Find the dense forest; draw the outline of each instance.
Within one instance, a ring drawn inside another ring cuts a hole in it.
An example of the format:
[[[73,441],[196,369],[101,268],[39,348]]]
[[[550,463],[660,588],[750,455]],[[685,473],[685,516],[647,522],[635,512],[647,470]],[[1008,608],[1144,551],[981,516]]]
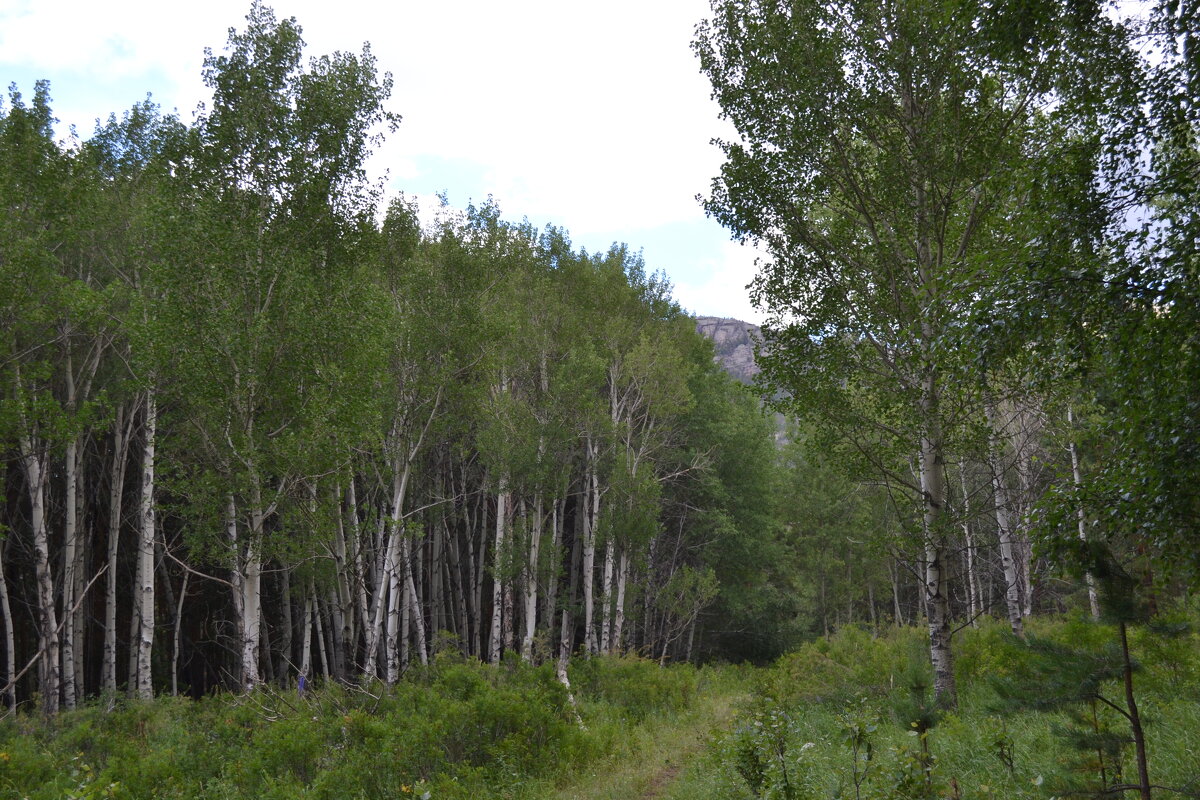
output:
[[[258,5],[222,54],[209,54],[202,74],[214,100],[189,126],[145,102],[99,126],[86,141],[55,141],[49,87],[40,83],[27,103],[14,86],[0,120],[4,403],[3,682],[8,705],[38,698],[46,711],[121,690],[137,696],[366,676],[393,683],[412,665],[447,647],[496,663],[507,653],[538,662],[589,653],[637,651],[659,660],[777,654],[771,635],[790,613],[780,564],[770,565],[780,532],[771,521],[772,428],[754,399],[714,366],[712,349],[670,297],[670,286],[623,245],[598,254],[575,249],[562,230],[505,222],[491,201],[424,225],[403,196],[383,207],[362,166],[376,138],[399,120],[384,108],[391,88],[367,50],[304,61],[299,26]]]
[[[88,138],[56,138],[50,86],[40,82],[27,100],[14,85],[0,110],[0,448],[4,461],[0,564],[4,704],[53,713],[88,701],[312,684],[396,684],[443,653],[480,662],[549,665],[565,685],[572,656],[635,653],[658,662],[766,661],[838,629],[923,626],[937,707],[957,704],[954,636],[998,617],[1019,641],[1034,615],[1076,613],[1117,624],[1126,681],[1134,670],[1126,632],[1190,593],[1200,575],[1200,217],[1200,73],[1194,5],[1166,1],[1125,20],[1102,4],[717,0],[693,47],[737,138],[719,143],[727,160],[703,204],[712,216],[765,253],[751,294],[767,313],[753,388],[728,377],[661,275],[625,244],[589,254],[559,229],[505,220],[496,202],[424,211],[367,179],[366,158],[401,123],[370,49],[306,59],[299,25],[259,4],[202,69],[213,100],[188,123],[145,101],[99,125]],[[1141,737],[1131,688],[1125,714]]]

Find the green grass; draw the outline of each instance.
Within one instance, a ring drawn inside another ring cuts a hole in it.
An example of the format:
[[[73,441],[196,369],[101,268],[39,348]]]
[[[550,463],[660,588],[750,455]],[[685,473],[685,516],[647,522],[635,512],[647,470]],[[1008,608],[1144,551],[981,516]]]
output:
[[[853,627],[799,649],[762,674],[749,708],[678,783],[677,798],[727,800],[833,798],[1034,798],[1099,796],[1103,783],[1136,781],[1132,744],[1115,743],[1102,760],[1095,745],[1077,746],[1096,727],[1128,739],[1129,727],[1115,711],[1098,704],[1065,701],[1052,673],[1065,671],[1063,664],[1047,664],[995,622],[959,633],[955,643],[960,703],[955,712],[937,713],[933,708],[922,632],[916,629],[879,631],[878,635]],[[1152,783],[1196,793],[1200,790],[1200,646],[1195,632],[1168,638],[1147,629],[1137,631],[1132,647],[1141,664],[1134,678],[1146,728]],[[1101,653],[1113,642],[1113,629],[1077,619],[1031,620],[1030,636],[1076,649],[1081,653]],[[1122,688],[1112,680],[1102,685],[1106,696],[1121,701]]]
[[[572,671],[585,728],[581,726],[550,666],[531,667],[512,661],[495,668],[447,657],[392,688],[330,686],[304,696],[265,689],[248,696],[222,695],[195,701],[164,697],[148,703],[127,702],[110,711],[98,704],[47,719],[23,714],[0,723],[0,797],[58,800],[65,798],[320,798],[330,800],[419,797],[426,793],[435,798],[528,797],[568,775],[582,774],[630,745],[626,731],[659,725],[663,718],[696,709],[707,672],[688,667],[663,668],[639,659],[592,659]]]
[[[738,709],[748,698],[751,670],[732,667],[700,669],[695,689],[686,707],[644,717],[639,725],[622,727],[620,739],[611,752],[578,775],[568,776],[565,784],[561,779],[535,791],[538,800],[623,800],[674,796],[680,781],[686,780],[715,736],[726,728]],[[644,686],[640,681],[631,685]]]
[[[668,667],[632,657],[580,660],[570,671],[577,709],[548,666],[532,667],[511,661],[494,668],[450,656],[411,674],[399,686],[325,687],[304,696],[265,689],[250,696],[220,695],[197,701],[163,697],[152,702],[121,702],[112,710],[99,703],[49,719],[25,713],[0,721],[0,798],[162,798],[166,800],[265,798],[510,798],[514,800],[758,800],[937,798],[978,800],[1097,796],[1101,780],[1097,747],[1075,747],[1070,739],[1097,727],[1116,735],[1103,757],[1106,783],[1135,776],[1131,746],[1117,741],[1129,728],[1113,710],[1080,702],[1052,703],[1066,665],[1049,663],[996,622],[960,632],[954,641],[960,706],[947,714],[932,709],[923,630],[848,628],[795,650],[769,669]],[[1152,781],[1200,795],[1200,638],[1192,631],[1170,637],[1145,627],[1133,632],[1138,700],[1146,726]],[[1030,637],[1078,652],[1081,663],[1112,648],[1113,630],[1079,618],[1030,620]],[[1121,689],[1110,680],[1103,690],[1119,702]]]

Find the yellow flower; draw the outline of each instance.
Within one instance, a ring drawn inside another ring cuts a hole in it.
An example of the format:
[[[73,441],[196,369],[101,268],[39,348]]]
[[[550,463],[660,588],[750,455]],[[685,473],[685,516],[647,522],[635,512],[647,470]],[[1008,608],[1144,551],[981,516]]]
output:
[[[408,785],[402,785],[400,790],[404,793],[411,793],[411,787]]]

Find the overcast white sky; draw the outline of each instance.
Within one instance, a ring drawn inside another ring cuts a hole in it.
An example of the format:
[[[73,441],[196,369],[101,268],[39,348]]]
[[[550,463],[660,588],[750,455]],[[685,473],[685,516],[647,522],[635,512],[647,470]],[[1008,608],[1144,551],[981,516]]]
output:
[[[719,169],[720,153],[708,140],[727,133],[689,46],[695,24],[708,13],[707,0],[611,0],[601,3],[560,0],[401,0],[389,4],[354,0],[277,0],[271,4],[278,17],[296,16],[312,56],[338,50],[359,51],[368,40],[381,68],[396,80],[390,107],[404,119],[374,159],[377,171],[387,170],[389,191],[416,195],[425,206],[442,190],[456,207],[494,195],[506,218],[564,226],[577,246],[603,250],[615,240],[643,250],[648,269],[668,273],[680,302],[692,312],[759,321],[743,289],[753,275],[753,253],[730,242],[725,230],[705,216],[695,200]],[[204,47],[223,48],[229,27],[243,28],[250,0],[163,3],[159,0],[0,0],[0,79],[30,96],[36,78],[50,79],[55,116],[87,138],[98,118],[122,111],[148,94],[167,111],[177,109],[186,121],[205,96],[200,70]]]

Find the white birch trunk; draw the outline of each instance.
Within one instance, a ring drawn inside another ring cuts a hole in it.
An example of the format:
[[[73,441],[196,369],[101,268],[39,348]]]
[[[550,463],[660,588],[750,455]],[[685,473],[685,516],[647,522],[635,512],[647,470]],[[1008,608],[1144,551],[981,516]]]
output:
[[[386,680],[389,685],[393,685],[399,680],[402,655],[401,651],[402,621],[401,617],[406,598],[401,588],[402,576],[401,561],[401,537],[399,532],[400,524],[398,520],[392,524],[393,531],[389,536],[387,563],[385,570],[387,591],[387,622],[385,644]]]
[[[16,669],[15,662],[15,650],[13,621],[8,586],[5,574],[3,551],[8,539],[0,540],[0,618],[4,624],[5,662],[3,700],[5,707],[9,709],[15,709],[16,705],[15,682]]]
[[[372,598],[371,614],[368,621],[366,631],[364,674],[370,678],[378,677],[377,669],[379,646],[382,637],[389,584],[388,555],[391,539],[383,535],[385,515],[381,514],[379,518],[379,529],[376,534],[375,592]]]
[[[613,534],[615,532],[610,531],[605,543],[605,551],[602,587],[602,594],[600,653],[610,653],[613,606],[613,583],[615,564],[615,542]]]
[[[972,627],[978,627],[979,605],[975,560],[975,550],[970,522],[971,516],[969,494],[965,466],[960,468],[960,479],[963,496],[963,514],[961,526],[964,534],[965,555],[968,589],[968,609]]]
[[[403,509],[411,467],[407,461],[402,465],[397,458],[393,463],[393,487],[384,575],[380,581],[380,591],[387,587],[387,619],[385,657],[387,682],[392,685],[399,680],[401,661],[401,608],[405,592],[403,585],[402,550],[403,527],[402,523]]]
[[[73,436],[67,444],[65,458],[65,508],[62,593],[63,616],[68,618],[61,631],[61,640],[63,704],[68,709],[76,708],[75,629],[72,609],[75,604],[77,553],[80,544],[78,534],[77,482],[78,478],[78,438]],[[74,392],[70,356],[67,361],[68,405],[73,411],[74,401]]]
[[[534,499],[534,515],[532,523],[525,580],[524,615],[524,632],[521,649],[522,657],[526,662],[532,662],[533,658],[532,648],[536,630],[539,562],[539,553],[544,518],[542,497],[540,493]]]
[[[312,673],[312,665],[311,656],[312,652],[313,610],[314,597],[312,593],[306,593],[303,616],[303,627],[301,657],[299,670],[299,674],[306,682],[310,681]]]
[[[138,590],[139,611],[138,662],[136,685],[136,696],[143,699],[150,699],[153,695],[151,660],[155,625],[154,548],[156,531],[154,502],[157,413],[155,393],[152,388],[146,392],[144,414],[144,441],[142,458],[141,491],[139,510],[139,573],[141,580]]]
[[[1074,421],[1072,408],[1068,405],[1067,414],[1068,427],[1072,428],[1072,434],[1069,439],[1069,449],[1072,466],[1073,485],[1077,500],[1076,512],[1078,536],[1080,540],[1086,542],[1088,539],[1086,527],[1086,517],[1082,501],[1078,499],[1082,492],[1082,476],[1078,454],[1073,434]],[[1090,572],[1085,575],[1088,594],[1090,612],[1093,620],[1100,620],[1100,610],[1094,576]]]
[[[243,636],[245,611],[244,603],[245,597],[243,585],[244,577],[241,552],[242,545],[237,516],[236,502],[233,494],[227,494],[226,499],[225,519],[226,529],[226,536],[229,542],[231,557],[230,581],[231,595],[239,637]],[[136,656],[133,663],[136,667]],[[136,652],[132,645],[131,651]]]
[[[922,406],[924,426],[920,444],[920,476],[924,505],[923,525],[925,536],[925,595],[927,603],[931,658],[934,674],[934,691],[936,700],[941,706],[952,707],[956,704],[956,692],[950,643],[949,599],[944,571],[941,523],[945,499],[944,475],[945,467],[940,425],[938,424],[939,402],[935,375],[931,370],[923,379]]]
[[[262,503],[261,489],[257,476],[251,476],[250,525],[244,541],[239,540],[235,501],[232,495],[227,496],[227,527],[233,548],[234,566],[231,583],[241,639],[241,683],[244,691],[250,692],[262,682],[259,667],[259,652],[261,645],[261,593],[262,565],[261,546],[266,515]]]
[[[998,437],[999,418],[994,405],[989,401],[984,405],[989,425],[988,439],[989,443],[988,454],[994,492],[995,510],[1005,584],[1007,614],[1012,632],[1019,637],[1024,638],[1021,596],[1021,583],[1016,556],[1010,512],[1011,504]]]
[[[552,637],[556,614],[558,589],[561,571],[561,564],[562,556],[561,552],[564,500],[558,499],[552,504],[551,531],[551,551],[553,557],[550,561],[551,571],[546,577],[542,617],[549,636]]]
[[[46,525],[45,494],[46,471],[44,462],[31,436],[24,432],[18,436],[22,468],[30,497],[32,534],[35,554],[35,569],[39,650],[39,686],[44,714],[54,714],[59,710],[61,681],[57,615],[55,609],[55,595],[50,565],[48,533]]]
[[[245,559],[244,579],[242,583],[243,608],[242,629],[242,683],[245,691],[250,692],[261,683],[258,658],[261,635],[261,559],[258,549],[257,537],[252,534],[251,539],[248,543]]]
[[[583,548],[581,574],[584,603],[585,646],[589,654],[594,654],[598,651],[594,622],[594,591],[595,525],[599,509],[598,482],[595,470],[593,446],[589,437],[587,445],[588,465],[585,480],[584,506],[581,510],[583,515]],[[591,505],[590,514],[587,505]]]
[[[503,556],[506,531],[508,495],[506,479],[501,477],[496,502],[495,544],[493,554],[493,576],[492,615],[489,640],[489,662],[494,664],[499,663],[503,636],[502,627],[503,605]]]
[[[617,584],[613,626],[610,652],[622,653],[622,638],[625,621],[625,599],[626,587],[629,569],[629,560],[628,553],[622,548],[617,571]],[[689,654],[692,641],[689,637]]]

